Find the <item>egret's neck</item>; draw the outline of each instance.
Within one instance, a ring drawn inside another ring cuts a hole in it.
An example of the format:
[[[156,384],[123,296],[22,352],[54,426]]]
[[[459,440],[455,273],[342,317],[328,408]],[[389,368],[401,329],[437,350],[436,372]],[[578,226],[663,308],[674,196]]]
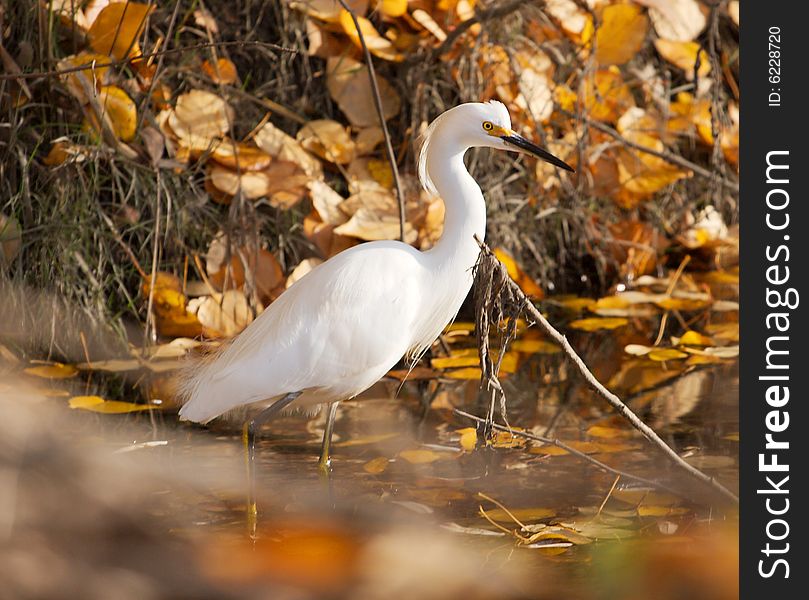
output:
[[[442,236],[429,253],[439,262],[454,269],[465,271],[470,270],[476,262],[479,252],[479,247],[474,237],[484,240],[486,225],[486,209],[484,199],[479,186],[466,169],[462,158],[468,148],[439,143],[435,140],[428,149],[427,166],[430,177],[445,205],[445,216]]]

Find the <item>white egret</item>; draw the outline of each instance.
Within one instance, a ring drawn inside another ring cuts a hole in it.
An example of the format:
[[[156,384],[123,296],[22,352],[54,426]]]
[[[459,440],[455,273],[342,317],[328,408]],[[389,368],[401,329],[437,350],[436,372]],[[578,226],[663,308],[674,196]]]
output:
[[[327,260],[290,287],[231,343],[190,372],[182,387],[188,399],[180,411],[181,419],[204,423],[235,407],[264,400],[272,403],[245,425],[250,465],[254,454],[254,440],[257,427],[279,413],[284,407],[308,407],[330,404],[319,464],[325,470],[329,464],[329,446],[337,402],[359,395],[384,376],[403,356],[418,357],[436,340],[446,325],[455,317],[471,287],[479,248],[473,236],[485,238],[486,208],[482,191],[466,169],[462,157],[470,147],[487,147],[530,154],[571,172],[569,165],[512,131],[510,115],[502,103],[464,103],[441,114],[427,129],[419,158],[419,177],[427,190],[440,196],[446,205],[443,235],[433,248],[423,252],[398,241],[376,241],[355,246]]]

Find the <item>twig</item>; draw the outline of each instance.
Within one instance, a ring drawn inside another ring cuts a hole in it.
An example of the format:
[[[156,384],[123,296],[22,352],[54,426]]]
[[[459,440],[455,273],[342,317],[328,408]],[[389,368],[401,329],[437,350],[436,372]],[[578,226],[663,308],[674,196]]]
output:
[[[616,395],[599,382],[572,347],[566,337],[553,327],[508,275],[507,271],[484,242],[475,237],[484,257],[493,262],[513,295],[522,305],[528,315],[553,339],[558,343],[592,389],[603,398],[637,429],[649,441],[660,449],[672,462],[695,478],[712,488],[726,498],[738,503],[738,497],[714,478],[709,476],[689,464],[681,457],[651,428],[647,425]]]
[[[662,483],[640,476],[633,475],[629,473],[616,469],[557,439],[545,437],[521,430],[513,429],[497,423],[491,423],[491,427],[497,430],[510,432],[511,434],[558,447],[577,457],[589,462],[602,471],[618,476],[626,478],[679,495],[678,492]],[[488,420],[453,407],[453,412],[458,415],[464,417],[486,425]]]
[[[352,19],[362,48],[367,68],[374,102],[385,141],[386,152],[394,180],[397,196],[399,212],[400,240],[405,243],[405,200],[391,140],[383,110],[382,103],[371,55],[366,44],[357,16],[344,0],[339,0],[342,7],[348,12]]]
[[[298,54],[299,50],[287,48],[271,43],[256,41],[223,41],[211,43],[204,43],[162,50],[122,59],[111,60],[107,62],[90,62],[86,64],[68,68],[22,73],[0,74],[0,81],[11,79],[31,79],[46,77],[50,78],[93,68],[114,67],[122,65],[134,60],[139,60],[171,54],[214,47],[248,47],[253,46],[270,48],[275,50]]]
[[[571,118],[575,118],[579,119],[584,123],[608,135],[622,144],[626,146],[647,154],[655,156],[678,166],[689,169],[701,176],[712,180],[716,178],[716,174],[707,169],[680,156],[668,151],[660,151],[634,142],[624,137],[617,131],[608,125],[591,119],[583,115],[577,115],[569,111],[563,109],[559,109],[560,113]],[[739,192],[739,184],[723,177],[717,180],[724,186],[733,191]]]

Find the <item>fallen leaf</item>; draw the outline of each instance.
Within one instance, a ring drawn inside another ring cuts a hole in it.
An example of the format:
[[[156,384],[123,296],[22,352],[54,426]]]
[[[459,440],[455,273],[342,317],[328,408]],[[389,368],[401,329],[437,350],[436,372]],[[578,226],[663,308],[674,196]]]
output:
[[[138,39],[145,26],[147,18],[155,6],[126,1],[111,3],[104,7],[93,22],[87,34],[90,47],[96,52],[103,55],[112,55],[115,59],[120,59],[141,54]]]
[[[468,452],[474,451],[477,445],[477,428],[469,427],[455,431],[460,434],[459,443],[462,449]]]
[[[378,457],[369,461],[363,465],[363,470],[370,474],[377,475],[382,473],[386,470],[389,463],[389,459],[385,457]]]
[[[339,22],[344,31],[358,49],[362,47],[359,35],[361,32],[366,45],[370,53],[382,59],[397,62],[404,60],[404,56],[399,52],[391,41],[384,37],[382,37],[370,21],[362,16],[357,15],[357,21],[359,24],[359,32],[351,16],[348,11],[342,10],[339,16]]]
[[[254,140],[259,148],[276,158],[296,163],[309,178],[318,179],[323,178],[322,166],[318,159],[307,152],[295,138],[289,135],[271,123],[266,123],[255,135]]]
[[[254,316],[246,297],[241,290],[228,290],[223,293],[192,299],[188,304],[188,311],[194,314],[203,327],[224,337],[232,337],[243,330],[247,325],[253,321]]]
[[[430,450],[416,449],[414,450],[405,450],[399,453],[399,457],[410,463],[415,465],[432,463],[440,459],[441,455],[437,452]]]
[[[135,136],[137,124],[137,110],[134,102],[123,89],[115,86],[102,86],[98,95],[98,103],[109,119],[116,137],[125,142],[132,141]]]
[[[367,66],[348,57],[334,57],[328,59],[326,69],[326,84],[330,95],[354,127],[370,127],[380,125],[373,97]],[[395,116],[400,112],[401,102],[398,91],[382,76],[377,73],[376,77],[382,106],[383,115],[386,120]]]
[[[694,71],[699,55],[699,66],[697,72],[698,77],[701,79],[707,76],[711,70],[709,57],[697,42],[687,41],[677,41],[660,38],[654,41],[656,49],[663,58],[672,64],[684,71],[687,80],[692,81],[694,78]]]
[[[18,221],[13,217],[9,217],[0,212],[0,266],[6,265],[10,265],[18,255],[21,244],[21,229]]]
[[[495,256],[506,268],[510,277],[516,282],[525,294],[525,295],[532,299],[537,300],[544,298],[544,294],[540,287],[534,282],[532,278],[525,273],[510,254],[500,247],[494,249]]]
[[[293,270],[288,277],[286,281],[285,286],[287,289],[297,281],[307,274],[318,265],[323,263],[322,259],[316,258],[308,258],[302,260]]]
[[[620,65],[628,61],[636,55],[642,47],[648,31],[648,19],[639,6],[631,4],[617,4],[604,7],[601,17],[601,22],[596,33],[596,48],[595,57],[599,66]]]
[[[110,62],[110,56],[95,53],[81,52],[81,53],[61,59],[57,65],[60,71],[86,66],[84,69],[65,74],[60,76],[69,92],[83,105],[89,102],[89,95],[94,94],[100,87],[108,84],[110,79],[109,67],[99,66]]]
[[[78,369],[72,365],[68,365],[56,362],[51,364],[41,365],[26,368],[22,371],[29,375],[45,379],[66,379],[74,377],[78,374]]]
[[[168,114],[168,124],[181,143],[193,152],[203,152],[213,148],[221,143],[221,137],[227,133],[234,118],[235,114],[232,108],[225,100],[215,94],[202,90],[192,90],[177,97],[175,108]]]
[[[235,83],[238,79],[238,74],[235,66],[233,62],[226,58],[220,58],[212,63],[206,59],[202,64],[202,69],[211,79],[214,83],[221,84],[230,84]]]
[[[320,157],[337,164],[348,164],[354,156],[354,143],[344,126],[334,120],[322,119],[309,122],[300,129],[296,137],[302,147]]]
[[[646,356],[651,360],[659,362],[662,362],[670,360],[677,360],[689,357],[687,353],[673,348],[657,348],[650,351]]]
[[[97,396],[74,396],[69,401],[69,408],[87,410],[93,412],[105,414],[122,414],[154,409],[154,406],[120,401],[109,401]]]
[[[619,317],[615,317],[613,318],[588,318],[576,320],[569,323],[569,326],[575,329],[591,332],[602,330],[610,330],[619,328],[628,324],[628,319]]]
[[[302,11],[308,15],[327,22],[338,22],[343,11],[341,4],[336,0],[285,0],[292,8]],[[346,0],[346,4],[359,16],[364,16],[367,12],[369,4],[369,0]]]
[[[225,138],[222,142],[213,149],[211,153],[211,159],[220,165],[229,169],[237,171],[260,171],[267,168],[273,160],[271,156],[259,148],[251,144],[243,143],[238,143],[232,140]]]
[[[682,41],[689,41],[694,39],[700,34],[707,24],[707,20],[697,0],[634,0],[639,4],[649,7],[649,15],[655,30],[661,38]]]

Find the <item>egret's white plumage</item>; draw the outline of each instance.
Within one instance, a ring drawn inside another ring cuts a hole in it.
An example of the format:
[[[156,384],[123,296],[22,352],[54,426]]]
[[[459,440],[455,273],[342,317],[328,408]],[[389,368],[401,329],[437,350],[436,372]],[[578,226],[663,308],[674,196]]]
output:
[[[231,343],[190,371],[182,387],[188,399],[179,414],[182,419],[204,423],[239,405],[278,398],[288,393],[303,392],[290,406],[305,407],[352,398],[375,383],[406,354],[417,356],[427,349],[456,315],[473,282],[472,270],[479,250],[473,236],[485,237],[486,213],[482,192],[463,164],[463,157],[468,148],[484,146],[517,151],[531,145],[512,131],[509,114],[500,102],[462,104],[442,114],[428,127],[419,157],[419,177],[427,190],[440,196],[445,204],[444,232],[434,247],[424,253],[399,241],[378,241],[355,246],[321,264],[289,288]]]

